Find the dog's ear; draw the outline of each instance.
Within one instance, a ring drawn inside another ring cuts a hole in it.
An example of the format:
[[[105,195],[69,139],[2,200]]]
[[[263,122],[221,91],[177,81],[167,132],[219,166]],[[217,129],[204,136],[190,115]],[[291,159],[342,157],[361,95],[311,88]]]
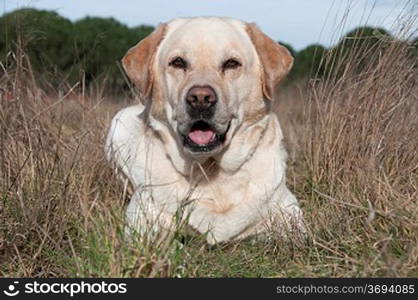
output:
[[[263,70],[262,73],[263,94],[267,99],[272,100],[274,95],[274,90],[277,85],[287,74],[290,70],[293,64],[293,58],[289,51],[285,47],[274,41],[262,32],[255,24],[251,23],[246,26],[247,31],[255,47],[261,62]]]
[[[166,28],[166,24],[162,23],[148,36],[131,48],[128,51],[122,59],[123,68],[130,79],[137,87],[142,97],[143,101],[150,96],[152,89],[154,77],[153,76],[152,65],[156,51],[165,34]]]

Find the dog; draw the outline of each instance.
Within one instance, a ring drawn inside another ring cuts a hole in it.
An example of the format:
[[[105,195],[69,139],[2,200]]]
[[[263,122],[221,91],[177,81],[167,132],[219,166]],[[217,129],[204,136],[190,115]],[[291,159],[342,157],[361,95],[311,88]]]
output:
[[[126,212],[128,231],[143,234],[164,230],[172,231],[181,210],[181,219],[204,236],[209,244],[240,240],[253,235],[261,236],[272,228],[281,235],[305,230],[301,210],[295,197],[285,185],[286,153],[283,143],[283,136],[277,116],[271,109],[275,88],[292,67],[293,58],[287,49],[268,37],[254,24],[230,18],[199,17],[175,19],[159,25],[151,34],[129,50],[122,60],[124,70],[139,92],[140,103],[122,110],[112,119],[105,147],[108,158],[132,185],[134,191]]]

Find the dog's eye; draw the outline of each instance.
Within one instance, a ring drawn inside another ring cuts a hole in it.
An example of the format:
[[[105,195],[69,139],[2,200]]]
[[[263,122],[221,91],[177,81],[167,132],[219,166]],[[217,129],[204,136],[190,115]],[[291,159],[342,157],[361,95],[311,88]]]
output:
[[[222,69],[224,70],[231,69],[235,69],[241,66],[241,63],[235,59],[229,59],[225,61],[222,65]]]
[[[187,67],[187,63],[184,59],[180,57],[177,57],[170,61],[169,65],[175,68],[182,69],[184,69],[184,71]]]

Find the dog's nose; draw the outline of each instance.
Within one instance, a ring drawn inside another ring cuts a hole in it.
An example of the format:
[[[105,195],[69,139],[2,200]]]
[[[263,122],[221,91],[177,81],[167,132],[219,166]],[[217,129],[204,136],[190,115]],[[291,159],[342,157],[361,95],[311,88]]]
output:
[[[217,101],[217,97],[215,92],[213,88],[209,86],[196,86],[191,88],[188,92],[186,96],[186,100],[189,105],[194,109],[201,111],[206,110],[215,105]]]

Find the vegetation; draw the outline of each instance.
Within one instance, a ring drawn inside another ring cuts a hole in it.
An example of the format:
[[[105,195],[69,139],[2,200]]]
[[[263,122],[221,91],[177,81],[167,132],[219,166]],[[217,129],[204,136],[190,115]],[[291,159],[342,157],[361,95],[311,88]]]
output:
[[[73,23],[54,12],[31,9],[22,9],[7,14],[0,18],[0,60],[7,64],[12,63],[11,53],[16,53],[17,49],[24,49],[30,60],[35,73],[49,77],[39,80],[38,85],[47,82],[55,88],[68,89],[83,77],[83,84],[89,86],[95,83],[106,87],[107,92],[119,92],[127,87],[120,70],[119,62],[128,49],[154,30],[152,26],[139,26],[131,29],[111,18],[106,19],[87,17]]]
[[[47,82],[49,87],[66,91],[74,87],[81,77],[83,79],[78,88],[86,87],[91,88],[104,88],[107,93],[119,93],[127,88],[126,82],[121,75],[120,60],[128,49],[149,34],[154,28],[150,26],[141,26],[130,28],[113,19],[87,17],[73,23],[54,12],[31,9],[21,9],[7,14],[0,18],[0,59],[6,67],[13,59],[10,53],[15,53],[18,48],[24,49],[38,78],[38,85],[43,85]],[[362,51],[375,51],[381,39],[395,40],[388,32],[381,28],[361,27],[346,34],[337,45],[328,49],[320,45],[311,45],[301,51],[297,51],[290,45],[284,42],[279,42],[287,47],[295,58],[294,66],[287,80],[287,84],[309,79],[311,75],[315,77],[322,77],[327,74],[332,74],[332,63],[326,69],[323,63],[323,57],[332,53],[335,61],[344,61],[350,54],[356,48]],[[363,59],[371,59],[371,55]],[[359,67],[366,64],[362,63]]]
[[[118,110],[132,103],[132,98],[118,97],[118,103],[105,91],[104,84],[118,84],[120,78],[103,64],[99,70],[93,61],[104,59],[110,64],[119,58],[101,57],[103,53],[125,52],[131,40],[126,37],[126,49],[119,45],[102,45],[100,41],[117,40],[117,34],[101,39],[100,35],[108,25],[116,32],[122,32],[125,27],[112,20],[85,19],[73,24],[49,13],[53,20],[70,31],[84,27],[90,30],[68,40],[61,34],[54,35],[65,45],[77,45],[77,56],[67,57],[56,49],[47,54],[40,50],[49,42],[49,37],[32,34],[37,43],[28,36],[14,35],[9,21],[0,25],[1,31],[7,24],[9,33],[1,35],[2,55],[8,59],[1,64],[0,94],[0,276],[35,277],[57,276],[158,277],[272,277],[329,276],[333,277],[418,276],[418,100],[416,45],[400,41],[372,29],[372,39],[344,39],[330,50],[316,45],[297,53],[293,81],[279,90],[275,108],[284,130],[289,150],[288,184],[300,200],[309,231],[307,244],[280,240],[272,230],[272,240],[265,242],[251,240],[208,248],[201,237],[192,235],[181,225],[173,235],[154,241],[135,239],[130,244],[123,238],[123,212],[130,195],[129,189],[122,185],[106,161],[103,151],[104,140],[110,120]],[[101,47],[101,56],[90,52],[91,47]],[[86,84],[69,83],[71,76]],[[133,33],[135,42],[145,27]],[[77,91],[63,89],[74,84]],[[95,22],[104,25],[95,31]],[[99,88],[90,89],[87,81]]]

